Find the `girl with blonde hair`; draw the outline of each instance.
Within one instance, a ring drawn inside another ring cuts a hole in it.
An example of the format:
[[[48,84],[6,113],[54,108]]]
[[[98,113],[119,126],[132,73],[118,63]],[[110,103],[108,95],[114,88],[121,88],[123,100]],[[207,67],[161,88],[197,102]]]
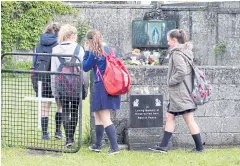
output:
[[[70,61],[72,57],[65,57],[64,58],[64,54],[72,54],[76,53],[82,61],[84,55],[84,51],[82,47],[80,47],[76,41],[77,41],[77,29],[73,26],[67,24],[62,26],[59,32],[58,38],[58,42],[59,44],[55,47],[53,49],[53,54],[63,54],[61,58],[56,57],[52,57],[51,71],[54,72],[58,71],[58,69],[61,63],[60,60],[62,60],[65,62],[70,62]],[[67,147],[71,146],[75,143],[74,139],[74,135],[76,128],[78,120],[78,110],[79,102],[80,102],[79,98],[74,98],[70,96],[61,96],[57,90],[55,86],[56,86],[56,79],[54,75],[52,75],[51,78],[51,84],[53,95],[60,102],[62,106],[62,119],[65,131],[66,137],[66,142],[65,146]],[[88,77],[87,73],[83,72],[83,95],[83,100],[86,96],[88,91]]]

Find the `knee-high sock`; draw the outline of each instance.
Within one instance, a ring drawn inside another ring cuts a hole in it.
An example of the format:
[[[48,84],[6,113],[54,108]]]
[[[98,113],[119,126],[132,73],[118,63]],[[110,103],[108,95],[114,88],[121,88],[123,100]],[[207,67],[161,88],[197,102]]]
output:
[[[101,146],[102,145],[102,141],[104,133],[104,126],[102,125],[97,125],[95,126],[96,134],[96,140],[95,145],[97,146]]]
[[[58,112],[57,111],[55,116],[56,126],[56,132],[61,132],[61,128],[62,118],[62,113]]]
[[[105,131],[108,137],[111,144],[111,149],[113,150],[117,150],[118,148],[117,140],[116,131],[115,127],[112,125],[114,124],[107,126],[105,129]]]
[[[41,117],[41,121],[42,131],[43,135],[46,135],[47,134],[48,126],[48,117]]]
[[[192,135],[193,138],[196,146],[196,150],[201,151],[199,150],[203,150],[203,147],[200,133],[198,134]]]
[[[170,139],[172,135],[172,133],[170,132],[164,131],[164,135],[161,142],[160,147],[167,147]]]

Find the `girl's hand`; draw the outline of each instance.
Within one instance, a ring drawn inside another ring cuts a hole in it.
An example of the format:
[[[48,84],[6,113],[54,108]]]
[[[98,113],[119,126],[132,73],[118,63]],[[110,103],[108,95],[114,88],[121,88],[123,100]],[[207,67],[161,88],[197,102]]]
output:
[[[89,49],[89,45],[87,40],[84,45],[85,50],[88,51]]]

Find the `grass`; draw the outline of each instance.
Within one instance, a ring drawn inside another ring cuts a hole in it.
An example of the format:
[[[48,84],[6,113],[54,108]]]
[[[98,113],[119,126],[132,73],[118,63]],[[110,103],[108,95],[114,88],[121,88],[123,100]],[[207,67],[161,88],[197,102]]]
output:
[[[153,166],[157,165],[166,166],[224,166],[235,166],[240,165],[240,149],[230,149],[206,150],[206,152],[202,154],[194,154],[181,150],[174,150],[166,154],[146,152],[121,151],[121,153],[114,156],[107,156],[104,152],[100,153],[96,153],[88,151],[87,147],[83,146],[79,152],[71,154],[61,153],[53,153],[49,152],[43,155],[33,155],[29,154],[29,150],[24,149],[10,148],[4,148],[2,151],[2,162],[3,166],[11,166],[15,165],[22,166],[38,166],[42,165],[47,166]],[[108,149],[104,149],[105,152]]]
[[[51,109],[49,113],[49,120],[48,131],[52,139],[48,141],[44,141],[40,139],[42,135],[41,129],[38,128],[38,103],[35,101],[25,101],[24,98],[27,97],[32,97],[35,95],[32,87],[30,79],[29,74],[18,74],[18,77],[10,78],[11,77],[6,77],[2,79],[2,109],[1,114],[2,132],[2,146],[14,145],[17,146],[28,146],[42,148],[46,148],[46,147],[59,150],[64,150],[71,151],[78,148],[77,145],[72,148],[66,148],[62,146],[65,142],[65,139],[60,140],[54,139],[55,127],[55,120],[56,104],[51,104]],[[89,99],[88,97],[83,103],[82,120],[82,142],[89,142],[90,128],[89,124],[90,122]],[[75,139],[77,142],[80,138],[79,135],[79,127],[78,125],[75,134]],[[63,126],[62,129],[63,132]]]
[[[240,148],[218,149],[207,149],[205,153],[201,154],[195,154],[189,153],[183,149],[179,150],[173,150],[166,154],[162,154],[150,152],[140,152],[123,150],[120,154],[113,156],[106,155],[107,147],[104,148],[102,153],[95,153],[88,150],[87,145],[85,145],[76,153],[60,153],[37,151],[16,147],[6,147],[2,148],[2,153],[1,157],[3,166],[12,166],[16,165],[21,166],[66,166],[109,166],[154,166],[158,165],[165,166],[199,166],[197,165],[206,166],[240,166]],[[5,106],[7,106],[2,113],[8,116],[2,116],[2,121],[5,126],[7,125],[14,126],[14,129],[8,128],[2,128],[2,135],[9,136],[5,133],[14,134],[14,132],[19,130],[20,132],[12,136],[13,140],[7,140],[19,145],[21,141],[25,143],[31,140],[37,140],[40,142],[32,142],[42,145],[43,147],[52,146],[51,144],[58,144],[54,147],[58,147],[59,141],[53,140],[47,143],[40,140],[41,132],[34,128],[37,128],[37,122],[36,115],[33,111],[37,109],[36,103],[32,102],[26,102],[21,105],[23,96],[32,96],[33,95],[32,91],[26,91],[22,94],[15,90],[17,89],[16,85],[20,84],[27,89],[30,87],[29,80],[21,81],[17,78],[13,79],[3,80],[3,87],[6,86],[2,93],[3,95],[10,93],[8,101],[3,100]],[[89,99],[83,102],[83,142],[88,142],[90,133],[89,128],[89,120],[90,116],[89,112]],[[50,129],[54,130],[54,124],[50,124]],[[18,121],[18,119],[26,119],[29,121]],[[17,100],[9,100],[10,99],[17,96]],[[54,119],[54,110],[50,117]],[[20,128],[24,128],[26,131],[24,134]],[[9,84],[4,85],[8,80]],[[55,109],[55,104],[51,107]],[[20,112],[16,109],[20,108]],[[6,117],[12,117],[9,119]],[[30,123],[32,126],[28,126]]]

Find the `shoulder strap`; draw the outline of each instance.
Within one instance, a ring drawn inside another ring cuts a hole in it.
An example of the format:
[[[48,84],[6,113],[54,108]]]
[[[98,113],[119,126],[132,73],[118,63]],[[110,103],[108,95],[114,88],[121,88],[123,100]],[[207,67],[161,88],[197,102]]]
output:
[[[191,95],[191,92],[188,86],[187,85],[185,80],[183,80],[183,82],[185,86],[186,87],[189,94]]]
[[[80,47],[81,48],[79,44],[78,43],[75,49],[73,54],[74,56],[78,56],[80,51]],[[73,57],[70,62],[75,63],[77,59],[74,57]]]
[[[70,61],[71,63],[75,63],[76,62],[76,58],[74,56],[78,56],[80,51],[80,46],[78,43],[74,51],[73,56],[71,59]],[[62,65],[65,61],[64,58],[58,57],[59,60]]]
[[[114,51],[112,47],[109,47],[110,51],[110,55],[113,56],[114,55]]]
[[[103,51],[103,56],[106,56],[104,57],[111,55],[109,56],[114,56],[115,52],[114,54],[114,49],[113,48],[108,46],[108,48],[110,52],[110,54],[106,54],[108,53],[104,50]]]
[[[192,63],[187,55],[182,52],[180,54],[183,58],[187,60],[187,61],[190,65],[193,69],[194,64]],[[180,52],[180,51],[179,50],[179,52]]]

